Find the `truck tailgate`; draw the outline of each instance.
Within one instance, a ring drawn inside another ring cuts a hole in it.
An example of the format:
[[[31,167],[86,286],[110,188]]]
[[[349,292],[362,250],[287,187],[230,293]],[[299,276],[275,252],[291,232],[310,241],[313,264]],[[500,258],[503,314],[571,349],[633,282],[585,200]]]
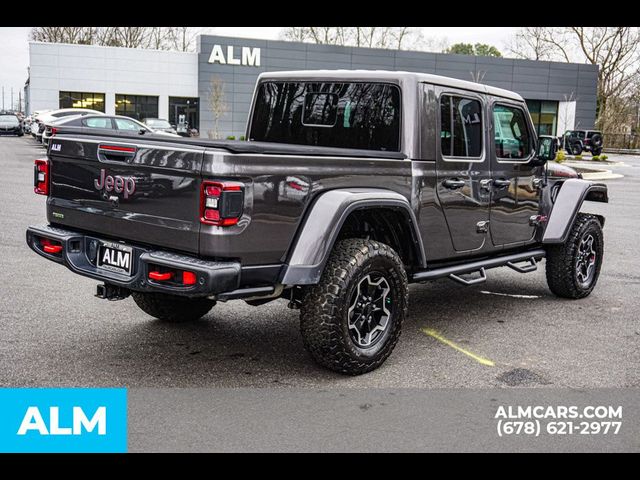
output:
[[[168,143],[153,143],[153,139],[139,140],[128,137],[99,137],[79,136],[56,136],[50,141],[49,156],[51,167],[51,189],[47,207],[47,215],[50,223],[86,230],[117,239],[150,244],[194,253],[198,253],[200,185],[200,177],[204,148]]]

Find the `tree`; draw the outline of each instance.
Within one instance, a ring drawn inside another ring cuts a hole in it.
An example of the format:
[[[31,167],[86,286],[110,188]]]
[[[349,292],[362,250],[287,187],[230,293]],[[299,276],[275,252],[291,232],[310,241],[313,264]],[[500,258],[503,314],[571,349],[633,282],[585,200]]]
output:
[[[195,50],[195,41],[197,37],[201,32],[200,29],[192,27],[168,27],[168,33],[167,37],[171,49],[186,52]]]
[[[459,54],[481,56],[485,56],[502,57],[501,52],[495,47],[490,45],[477,43],[474,45],[466,43],[458,43],[451,45],[447,50],[446,48],[445,53]]]
[[[640,28],[634,27],[566,27],[558,28],[540,27],[535,29],[523,29],[519,31],[510,50],[522,58],[555,60],[567,62],[588,63],[598,66],[597,117],[596,122],[600,130],[607,131],[615,129],[617,123],[621,121],[633,100],[634,83],[640,74]]]
[[[106,45],[111,46],[115,46],[129,48],[148,48],[151,35],[152,27],[105,27],[109,32],[107,36],[108,42]]]
[[[208,131],[209,138],[214,139],[219,139],[219,132],[218,127],[220,118],[228,111],[229,107],[226,102],[224,89],[225,85],[223,81],[218,76],[213,76],[210,81],[208,96],[209,107],[213,115],[213,129]]]
[[[474,48],[472,44],[461,43],[457,43],[450,46],[444,53],[458,54],[469,55],[475,55]]]
[[[350,46],[374,48],[405,49],[418,47],[423,39],[421,30],[405,27],[288,27],[281,32],[281,37],[287,40],[333,45]]]
[[[553,50],[551,46],[544,40],[545,36],[545,27],[525,27],[517,32],[512,40],[507,46],[507,51],[511,54],[518,58],[537,60],[546,60],[551,58]]]
[[[31,29],[29,36],[30,40],[43,42],[58,43],[83,44],[94,44],[96,32],[96,27],[35,27]]]
[[[159,50],[167,50],[171,48],[170,41],[171,40],[172,28],[183,28],[181,27],[151,27],[148,36],[148,48]]]

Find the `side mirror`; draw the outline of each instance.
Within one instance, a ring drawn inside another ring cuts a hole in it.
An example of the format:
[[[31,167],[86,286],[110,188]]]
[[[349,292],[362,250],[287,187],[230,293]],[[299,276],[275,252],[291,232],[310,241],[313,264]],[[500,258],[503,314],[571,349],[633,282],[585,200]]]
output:
[[[538,145],[537,154],[535,158],[531,163],[537,166],[541,166],[555,159],[557,151],[557,144],[556,139],[552,136],[540,136],[538,139]]]
[[[140,128],[138,132],[140,136],[141,135],[144,135],[146,133],[146,129],[142,128]]]

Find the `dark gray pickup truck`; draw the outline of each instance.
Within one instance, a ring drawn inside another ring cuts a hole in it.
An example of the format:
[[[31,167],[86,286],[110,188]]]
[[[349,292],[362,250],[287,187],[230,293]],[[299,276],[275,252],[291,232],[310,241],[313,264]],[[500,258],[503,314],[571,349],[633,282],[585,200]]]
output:
[[[139,307],[151,316],[171,322],[202,318],[218,301],[241,299],[255,306],[283,297],[301,311],[301,331],[305,347],[319,364],[345,374],[360,374],[381,366],[396,344],[407,309],[408,284],[446,277],[468,286],[485,281],[487,269],[504,266],[522,273],[534,271],[545,256],[548,285],[556,295],[568,298],[586,297],[596,285],[603,259],[603,217],[579,213],[584,200],[608,202],[606,186],[583,180],[568,168],[553,176],[546,162],[555,157],[556,141],[551,137],[537,137],[524,100],[515,93],[479,84],[427,74],[374,71],[306,71],[262,74],[257,82],[245,142],[80,134],[55,135],[51,140],[46,159],[36,160],[34,179],[36,193],[47,195],[47,225],[28,227],[25,237],[31,250],[81,275],[98,280],[97,296],[114,301],[131,295]]]

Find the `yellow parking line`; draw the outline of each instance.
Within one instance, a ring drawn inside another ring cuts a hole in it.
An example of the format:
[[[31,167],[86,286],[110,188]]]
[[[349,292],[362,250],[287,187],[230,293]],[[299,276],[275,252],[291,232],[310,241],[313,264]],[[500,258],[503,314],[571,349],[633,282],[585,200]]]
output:
[[[494,362],[490,360],[472,353],[459,346],[453,342],[445,338],[436,331],[432,329],[423,328],[422,332],[428,335],[444,344],[449,346],[454,349],[466,355],[475,360],[479,363],[486,366],[495,366]]]

